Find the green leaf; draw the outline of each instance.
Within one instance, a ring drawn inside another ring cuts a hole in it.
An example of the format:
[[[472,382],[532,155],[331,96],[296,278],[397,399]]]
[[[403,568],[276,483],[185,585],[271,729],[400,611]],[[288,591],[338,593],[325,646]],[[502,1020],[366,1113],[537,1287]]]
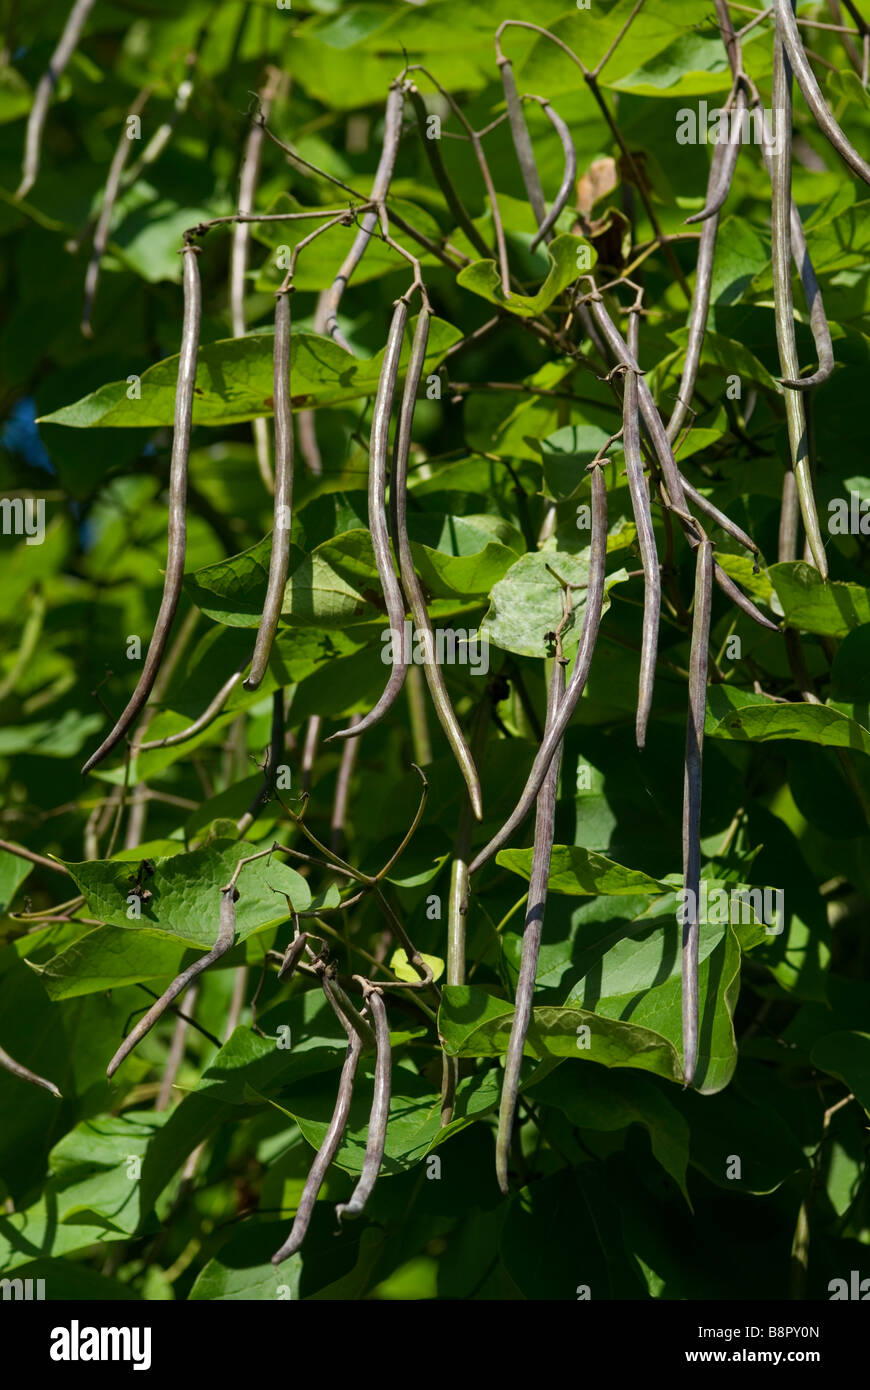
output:
[[[100,860],[66,865],[88,904],[89,911],[109,925],[136,931],[144,929],[209,950],[216,941],[222,887],[230,880],[238,860],[251,852],[250,845],[216,840],[206,847],[154,861],[154,873],[146,882],[153,897],[142,904],[140,918],[128,918],[128,896],[137,877],[128,861]],[[279,861],[264,857],[245,867],[237,884],[241,896],[236,905],[236,943],[254,933],[284,923],[290,914],[283,894],[287,894],[298,912],[311,907],[311,892],[302,876]]]
[[[202,425],[228,425],[272,414],[273,368],[273,332],[265,331],[233,339],[220,340],[202,348],[198,357],[193,422]],[[153,428],[173,424],[178,362],[177,354],[153,365],[141,374],[140,397],[130,400],[127,381],[107,384],[72,404],[43,417],[41,421],[78,428],[112,426]],[[291,378],[294,409],[354,400],[375,393],[384,352],[364,362],[353,358],[329,338],[300,330],[291,336]],[[442,320],[432,318],[423,375],[434,372],[447,349],[462,336],[459,330]],[[406,336],[401,364],[405,366],[410,350]]]
[[[571,846],[553,845],[548,888],[552,892],[576,895],[660,894],[669,891],[666,884],[640,871],[626,868],[603,856],[578,845]],[[533,848],[517,850],[501,850],[496,857],[496,863],[530,880]]]
[[[847,633],[870,620],[870,590],[855,584],[832,581],[825,582],[815,567],[803,561],[778,563],[768,568],[768,574],[785,618],[791,626],[824,636],[845,637]]]
[[[811,1054],[812,1064],[823,1071],[840,1079],[854,1095],[866,1112],[870,1115],[870,1034],[856,1031],[851,1032],[841,1031],[828,1034],[814,1044]]]
[[[587,547],[577,554],[551,549],[522,555],[493,588],[490,595],[490,606],[481,625],[481,632],[497,647],[523,656],[544,657],[549,654],[546,634],[555,630],[563,615],[563,590],[551,570],[572,587],[572,622],[563,635],[563,648],[567,654],[576,649],[582,631],[589,571],[589,551]],[[611,587],[627,579],[627,571],[621,569],[606,576],[603,612],[609,605],[608,593]]]
[[[550,261],[550,269],[544,282],[537,294],[531,296],[514,293],[505,295],[496,261],[481,260],[464,267],[457,275],[457,283],[492,303],[499,305],[519,317],[532,318],[546,311],[558,297],[579,275],[592,269],[597,259],[596,252],[586,240],[570,235],[559,235],[548,245],[547,251]]]
[[[831,747],[857,750],[870,756],[870,733],[862,725],[835,709],[821,705],[766,702],[763,706],[756,704],[737,707],[708,731],[712,737],[757,742],[787,739],[793,739]]]

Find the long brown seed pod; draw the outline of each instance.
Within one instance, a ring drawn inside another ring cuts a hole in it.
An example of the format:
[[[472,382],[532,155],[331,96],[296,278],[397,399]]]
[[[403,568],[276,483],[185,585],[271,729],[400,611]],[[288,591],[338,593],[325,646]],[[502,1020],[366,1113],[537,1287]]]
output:
[[[780,127],[771,165],[772,207],[772,263],[777,344],[783,378],[797,379],[800,370],[795,337],[791,276],[791,251],[790,228],[792,130],[792,72],[783,41],[781,25],[778,19],[774,41],[773,101]],[[823,578],[827,578],[828,568],[813,491],[808,429],[803,398],[799,391],[787,390],[785,399],[791,466],[795,479],[805,531],[813,560]]]
[[[428,116],[423,98],[416,85],[411,84],[408,89],[408,95],[414,109],[422,142],[433,176],[441,191],[457,225],[483,258],[490,257],[490,249],[474,224],[457,191],[446,169],[441,153],[439,140],[428,138],[427,127]]]
[[[107,1067],[107,1077],[111,1077],[130,1053],[158,1021],[177,997],[202,973],[231,949],[234,943],[236,927],[235,901],[236,891],[233,887],[222,890],[218,934],[214,947],[177,976],[164,993],[147,1012],[124,1040]]]
[[[748,98],[741,84],[734,95],[733,105],[726,108],[730,115],[735,112],[738,140],[730,139],[724,144],[717,144],[714,148],[704,207],[701,211],[685,219],[685,224],[690,225],[703,222],[718,214],[725,202],[730,190],[739,155],[745,114],[747,110]]]
[[[500,54],[497,60],[500,70],[514,147],[528,198],[539,227],[543,224],[546,217],[546,205],[528,130],[517,88],[510,59]]]
[[[690,516],[682,478],[674,457],[672,445],[660,414],[648,386],[640,375],[638,379],[638,400],[640,411],[664,477],[671,504],[676,512],[691,547],[696,548],[699,543],[699,535]],[[593,315],[611,352],[617,361],[640,373],[639,366],[601,300],[591,299]],[[777,625],[765,617],[756,606],[714,562],[714,577],[717,584],[730,600],[758,624],[772,631],[779,631]]]
[[[373,1017],[377,1046],[374,1080],[374,1090],[365,1155],[359,1179],[348,1202],[337,1206],[336,1214],[340,1221],[345,1216],[356,1217],[362,1213],[378,1178],[383,1160],[391,1094],[391,1060],[390,1031],[383,998],[380,990],[372,989],[365,994]]]
[[[272,714],[269,744],[263,767],[263,782],[246,810],[237,822],[237,831],[240,837],[244,837],[274,794],[279,766],[283,757],[285,744],[285,728],[284,691],[278,688],[272,695]]]
[[[538,100],[561,142],[565,160],[563,177],[550,211],[543,220],[536,235],[530,243],[530,250],[534,250],[541,240],[548,236],[561,212],[567,204],[575,189],[577,172],[577,154],[568,126],[547,100],[539,97],[533,97],[529,99]]]
[[[376,207],[365,214],[360,225],[360,229],[328,292],[324,296],[316,325],[317,331],[327,333],[347,351],[351,352],[350,346],[338,328],[338,311],[344,291],[365,252],[378,221],[379,213]],[[404,83],[400,81],[391,85],[385,112],[385,129],[381,155],[374,178],[370,199],[375,204],[381,204],[388,194],[396,159],[401,133],[404,98]]]
[[[562,702],[550,728],[546,730],[523,791],[514,810],[499,831],[477,855],[469,867],[469,877],[487,862],[503,847],[526,818],[531,810],[585,687],[599,630],[604,592],[607,537],[607,509],[606,486],[602,468],[597,465],[591,470],[592,514],[589,572],[582,632],[571,676]]]
[[[104,190],[102,204],[94,233],[91,257],[86,271],[81,328],[82,333],[88,337],[93,336],[92,319],[93,307],[100,276],[101,264],[108,242],[113,212],[120,188],[123,171],[132,147],[127,128],[128,119],[141,113],[150,95],[150,89],[145,89],[136,99],[130,108],[110,165]]]
[[[142,752],[178,745],[194,737],[209,725],[219,715],[231,693],[241,678],[244,667],[232,674],[219,690],[201,715],[189,725],[173,734],[161,739],[146,741],[139,745],[137,751]]]
[[[718,225],[718,205],[706,217],[698,245],[695,289],[692,299],[684,364],[676,404],[667,428],[667,435],[672,444],[676,440],[690,407],[702,350],[711,295],[713,266]],[[728,146],[716,145],[712,159],[708,184],[708,203],[715,200],[710,191],[724,181]],[[725,200],[734,170],[732,164],[721,201]],[[740,147],[734,146],[735,159]]]
[[[16,1061],[4,1049],[0,1048],[0,1067],[19,1079],[47,1090],[58,1099],[62,1099],[61,1092],[54,1083],[38,1075]]]
[[[290,290],[276,295],[275,319],[273,396],[275,427],[275,468],[274,517],[267,592],[251,662],[251,670],[244,683],[245,690],[256,690],[264,678],[281,613],[289,564],[293,487],[293,434],[290,371],[291,320]]]
[[[435,653],[434,635],[422,586],[415,569],[407,527],[407,472],[415,405],[426,353],[431,315],[430,310],[424,304],[418,317],[396,430],[391,496],[393,501],[396,552],[398,556],[401,581],[417,631],[424,635],[424,673],[437,715],[464,778],[476,819],[482,819],[482,805],[480,779],[473,758],[454,711]]]
[[[802,93],[821,131],[835,150],[849,167],[866,183],[870,185],[870,166],[852,145],[831,112],[824,98],[805,52],[793,11],[791,0],[773,0],[773,7],[776,20],[776,29]],[[778,109],[774,99],[774,109]]]
[[[682,1021],[684,1078],[687,1087],[693,1082],[697,1058],[699,1023],[698,967],[699,949],[700,825],[702,781],[702,764],[712,590],[713,559],[711,543],[705,538],[697,549],[694,606],[690,653],[689,704],[684,779],[683,816],[683,870],[685,899],[682,917]]]
[[[291,978],[305,951],[308,941],[308,934],[302,931],[290,944],[286,951],[277,976],[278,981]]]
[[[516,988],[515,1007],[502,1084],[496,1144],[496,1173],[501,1191],[507,1196],[509,1189],[508,1164],[518,1095],[522,1058],[531,1015],[547,893],[555,820],[557,788],[562,749],[561,741],[548,769],[537,800],[533,854],[522,946],[521,964]],[[557,652],[550,680],[546,724],[547,732],[552,726],[565,693],[564,665]]]
[[[370,438],[370,460],[368,484],[368,515],[374,553],[392,632],[392,667],[385,689],[373,709],[357,723],[333,734],[325,741],[358,736],[379,722],[390,710],[403,685],[410,657],[405,632],[405,602],[393,565],[386,516],[386,472],[389,428],[408,307],[406,299],[400,298],[395,305],[375,400]]]
[[[195,382],[201,318],[201,289],[198,265],[198,248],[188,243],[183,249],[184,314],[175,403],[175,418],[170,470],[168,517],[168,552],[163,594],[145,662],[134,692],[112,731],[87,761],[82,770],[85,775],[107,756],[123,738],[146,703],[160,666],[182,589],[186,543],[186,496]]]
[[[686,498],[699,510],[703,512],[740,544],[754,554],[758,555],[758,546],[745,531],[701,493],[681,474],[681,479]]]
[[[45,72],[39,80],[28,119],[21,181],[14,197],[23,199],[33,186],[39,174],[43,131],[52,94],[76,47],[95,0],[76,0]]]
[[[640,445],[637,375],[629,368],[626,374],[623,404],[623,440],[627,478],[644,574],[644,601],[641,656],[636,724],[636,741],[639,748],[645,747],[647,726],[652,704],[661,604],[661,579],[648,490],[643,467]],[[638,352],[638,313],[629,317],[628,346],[636,359]]]
[[[347,1123],[352,1097],[354,1080],[362,1048],[360,1037],[351,1031],[346,1055],[340,1078],[336,1103],[328,1130],[311,1166],[288,1238],[272,1258],[272,1264],[278,1265],[298,1251],[306,1235],[319,1191],[340,1144]]]

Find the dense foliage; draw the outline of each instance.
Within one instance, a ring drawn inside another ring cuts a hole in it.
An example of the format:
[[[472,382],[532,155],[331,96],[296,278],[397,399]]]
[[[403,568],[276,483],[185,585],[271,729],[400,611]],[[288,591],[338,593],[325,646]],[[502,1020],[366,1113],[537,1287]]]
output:
[[[870,578],[866,403],[870,324],[867,27],[853,5],[798,4],[799,34],[824,102],[820,116],[775,50],[774,16],[751,8],[717,2],[452,0],[81,3],[63,64],[52,58],[71,15],[68,0],[6,5],[0,109],[0,234],[3,244],[0,830],[0,1276],[45,1279],[49,1299],[637,1299],[829,1297],[854,1270],[870,1276],[866,1114],[870,1112]],[[771,112],[770,142],[748,121],[741,146],[715,142],[713,112],[748,113]],[[37,130],[42,75],[62,66]],[[527,814],[492,846],[525,791]]]

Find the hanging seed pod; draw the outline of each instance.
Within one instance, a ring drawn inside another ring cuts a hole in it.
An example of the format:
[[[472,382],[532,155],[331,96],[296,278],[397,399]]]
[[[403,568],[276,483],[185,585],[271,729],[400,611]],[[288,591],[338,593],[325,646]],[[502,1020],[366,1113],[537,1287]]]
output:
[[[777,20],[774,48],[773,99],[781,127],[771,166],[772,204],[772,259],[776,332],[783,378],[796,379],[800,371],[795,336],[791,276],[790,212],[791,200],[791,182],[792,74],[783,44],[780,26]],[[802,517],[813,561],[824,579],[828,573],[827,558],[819,524],[813,489],[806,414],[802,395],[799,391],[787,390],[785,400],[791,467],[795,479]]]
[[[373,1017],[377,1046],[374,1082],[374,1095],[370,1115],[368,1136],[362,1171],[349,1201],[336,1207],[336,1214],[340,1221],[345,1216],[356,1217],[362,1213],[378,1178],[383,1160],[389,1111],[391,1088],[391,1057],[390,1034],[384,1001],[380,990],[372,989],[366,993],[366,999]]]
[[[272,1264],[278,1265],[298,1251],[306,1236],[318,1194],[341,1142],[346,1126],[353,1094],[353,1084],[362,1048],[361,1040],[356,1032],[350,1032],[346,1056],[340,1078],[336,1103],[327,1132],[311,1166],[288,1238],[272,1258]]]
[[[195,382],[201,318],[201,289],[198,262],[199,248],[189,243],[183,247],[183,272],[184,312],[175,404],[175,419],[170,470],[168,517],[168,552],[162,600],[144,665],[134,692],[112,731],[81,769],[85,775],[101,762],[125,736],[146,703],[159,670],[182,589],[186,543],[187,479]]]
[[[577,172],[577,159],[576,150],[567,125],[553,108],[548,101],[538,96],[529,99],[538,101],[560,140],[564,156],[564,168],[563,177],[550,211],[539,226],[538,232],[530,244],[530,250],[534,250],[542,240],[548,237],[560,214],[575,191]]]
[[[623,438],[626,472],[644,575],[644,602],[641,656],[636,727],[636,741],[639,749],[645,746],[647,727],[652,704],[661,604],[661,579],[648,490],[641,458],[637,382],[637,375],[629,368],[626,373],[623,403]],[[629,318],[628,345],[636,360],[638,353],[639,314],[634,313]]]
[[[546,206],[529,134],[516,85],[511,60],[500,55],[497,60],[500,71],[514,147],[530,205],[540,229],[546,217]]]
[[[531,1015],[547,892],[554,833],[557,789],[562,747],[561,741],[548,769],[537,800],[534,843],[520,969],[516,988],[515,1007],[502,1084],[496,1145],[496,1169],[499,1186],[506,1196],[509,1191],[508,1169],[510,1149],[517,1104],[522,1058]],[[557,652],[550,680],[546,726],[546,733],[552,728],[565,692],[564,665]]]
[[[393,566],[386,516],[386,471],[389,427],[408,306],[405,298],[396,301],[376,395],[370,437],[370,458],[368,492],[368,514],[374,554],[392,633],[392,663],[390,676],[384,691],[372,710],[357,723],[333,734],[325,741],[358,736],[382,720],[391,708],[402,687],[410,658],[405,632],[405,601]]]
[[[21,181],[15,195],[19,199],[24,198],[36,181],[39,173],[43,132],[52,95],[58,81],[76,48],[89,15],[96,0],[76,0],[45,72],[38,83],[28,119]]]
[[[684,778],[683,817],[683,872],[684,894],[682,953],[682,1015],[684,1075],[686,1087],[692,1084],[697,1061],[699,1022],[698,964],[699,950],[700,830],[702,780],[702,762],[711,610],[713,553],[711,543],[704,539],[697,549],[694,606],[690,653],[689,703]]]
[[[36,1074],[16,1061],[4,1049],[0,1048],[0,1067],[21,1080],[47,1090],[58,1099],[62,1099],[61,1092],[54,1083]]]
[[[865,183],[870,184],[870,166],[850,143],[826,103],[805,52],[794,13],[792,0],[772,0],[778,38],[784,46],[790,66],[794,73],[806,102],[816,120],[820,130],[843,160]],[[777,105],[774,96],[774,109],[781,110]]]
[[[236,926],[235,898],[239,895],[234,888],[222,890],[218,934],[214,947],[177,976],[175,980],[135,1026],[117,1051],[107,1068],[107,1075],[110,1079],[125,1059],[160,1019],[175,999],[202,973],[231,949],[234,943]]]
[[[391,494],[393,506],[395,547],[398,556],[401,580],[417,632],[423,635],[424,673],[437,715],[464,778],[476,819],[481,819],[482,809],[480,779],[471,753],[456,716],[435,653],[435,641],[422,586],[415,569],[407,527],[407,473],[415,405],[425,359],[431,313],[424,304],[418,318],[405,384],[396,433]]]
[[[290,374],[291,321],[290,290],[276,295],[273,370],[273,389],[275,432],[275,464],[273,526],[267,593],[251,661],[251,670],[244,683],[245,690],[256,690],[261,683],[266,671],[281,613],[289,564],[293,487],[293,433]]]
[[[428,138],[427,126],[428,115],[423,98],[417,87],[411,83],[408,89],[408,95],[414,110],[423,147],[433,175],[444,197],[456,224],[465,234],[471,244],[483,258],[488,258],[491,252],[463,204],[443,162],[439,140]]]
[[[603,600],[606,563],[607,531],[607,510],[606,487],[602,468],[597,464],[591,471],[592,513],[589,572],[582,632],[573,670],[563,699],[550,727],[545,733],[522,794],[514,810],[499,831],[476,856],[468,869],[469,877],[492,858],[507,842],[530,813],[585,687],[599,630]]]

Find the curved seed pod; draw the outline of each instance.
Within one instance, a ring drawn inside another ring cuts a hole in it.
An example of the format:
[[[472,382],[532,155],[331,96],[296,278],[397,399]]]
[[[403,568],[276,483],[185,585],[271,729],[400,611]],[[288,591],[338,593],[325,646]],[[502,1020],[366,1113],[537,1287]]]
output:
[[[293,485],[293,435],[290,372],[291,321],[290,292],[277,294],[275,313],[274,361],[273,393],[275,428],[275,459],[274,518],[267,592],[251,662],[251,670],[244,683],[245,690],[256,690],[261,683],[267,667],[281,612],[289,564]]]
[[[354,271],[364,255],[373,232],[378,222],[378,209],[374,208],[364,215],[357,235],[329,290],[318,307],[316,327],[318,331],[327,333],[347,351],[352,351],[338,327],[337,315],[343,293]],[[381,155],[374,178],[370,199],[374,203],[380,203],[386,198],[392,178],[401,132],[404,101],[404,83],[398,82],[391,87],[386,104],[384,137]]]
[[[123,171],[133,145],[127,134],[127,119],[141,113],[150,95],[150,89],[145,89],[136,99],[130,108],[110,165],[104,191],[102,204],[94,233],[91,259],[86,270],[84,300],[81,324],[81,332],[88,337],[93,336],[92,321],[93,306],[99,281],[102,258],[107,247],[113,212],[120,188]]]
[[[425,359],[431,313],[424,304],[418,317],[396,431],[391,495],[394,509],[395,539],[401,580],[416,630],[424,635],[424,672],[438,719],[448,740],[467,786],[475,816],[479,821],[482,816],[480,779],[471,753],[453,709],[441,670],[436,660],[434,636],[421,583],[415,570],[407,528],[407,475],[412,426],[417,393]]]
[[[410,657],[405,632],[405,602],[393,565],[386,518],[386,467],[389,426],[408,307],[405,299],[398,299],[395,305],[376,395],[370,438],[370,461],[368,487],[368,515],[374,553],[392,632],[392,670],[383,693],[372,710],[356,724],[333,734],[325,741],[358,736],[379,722],[390,710],[403,685]]]
[[[307,933],[302,932],[289,944],[277,976],[279,981],[291,977],[303,955],[308,941]]]
[[[678,515],[690,546],[695,550],[701,539],[690,517],[682,478],[676,463],[671,442],[651,393],[642,376],[638,377],[638,401],[640,410],[663,474],[671,502]],[[601,301],[592,300],[593,313],[613,356],[636,372],[641,372],[638,364]],[[719,587],[739,608],[760,625],[772,631],[779,631],[778,626],[765,617],[755,605],[721,569],[718,565],[714,565],[714,578]]]
[[[496,1147],[496,1171],[500,1188],[506,1196],[509,1190],[508,1170],[510,1147],[515,1117],[523,1052],[530,1021],[546,900],[555,822],[557,787],[562,749],[560,742],[546,774],[537,802],[534,843],[520,968],[516,990],[515,1006],[501,1092]],[[546,730],[551,728],[565,691],[564,666],[558,655],[554,661],[549,688]]]
[[[214,721],[221,711],[235,686],[241,678],[244,667],[232,674],[220,689],[202,714],[188,726],[162,739],[147,741],[139,745],[137,751],[142,752],[165,747],[176,746],[194,737]]]
[[[738,115],[737,131],[738,139],[715,145],[708,184],[705,205],[701,211],[685,219],[685,224],[690,225],[705,221],[718,214],[725,202],[729,193],[739,154],[743,131],[743,121],[748,105],[745,89],[741,86],[736,91],[732,111]],[[721,158],[717,160],[716,156],[721,154]]]
[[[531,810],[585,687],[599,630],[604,591],[607,536],[607,509],[606,486],[602,469],[597,465],[591,472],[592,502],[592,517],[589,572],[583,627],[572,673],[563,699],[551,727],[545,733],[522,794],[515,808],[501,829],[477,855],[469,867],[469,875],[473,874],[502,848],[525,819]]]
[[[644,575],[644,601],[641,656],[636,724],[636,742],[639,749],[645,746],[647,726],[652,703],[661,603],[661,579],[648,490],[644,472],[640,446],[637,375],[629,368],[626,374],[623,404],[623,439],[626,471]],[[632,314],[629,320],[628,345],[636,359],[638,349],[638,314]]]
[[[0,1048],[0,1067],[21,1080],[45,1089],[57,1098],[62,1099],[61,1092],[54,1083],[36,1074],[13,1059],[4,1049]]]
[[[14,197],[21,199],[30,191],[38,176],[41,157],[42,136],[52,94],[76,47],[95,0],[76,0],[47,68],[37,86],[27,125],[21,182]]]
[[[428,115],[424,101],[416,85],[410,84],[408,90],[408,95],[413,106],[422,142],[433,176],[441,191],[457,225],[465,234],[469,241],[484,258],[489,258],[491,252],[463,204],[443,162],[438,139],[428,139],[426,129]]]
[[[758,555],[758,547],[745,531],[702,494],[681,474],[681,479],[685,494],[689,501],[709,517],[736,541],[754,554]]]
[[[542,108],[553,126],[561,142],[565,159],[563,178],[550,211],[541,224],[538,232],[530,244],[530,250],[534,250],[542,239],[547,236],[574,191],[577,173],[577,158],[576,151],[568,126],[547,101],[541,99]]]
[[[789,193],[791,254],[801,279],[805,299],[819,367],[812,375],[791,379],[780,379],[782,384],[794,390],[808,390],[823,383],[832,375],[835,363],[832,341],[821,292],[809,252],[799,211]],[[769,175],[773,182],[773,144],[765,112],[759,98],[752,105],[758,113],[762,128],[762,155]]]
[[[182,589],[186,541],[186,505],[188,464],[201,314],[201,287],[197,260],[199,252],[197,247],[187,244],[183,250],[184,313],[175,405],[175,418],[170,471],[168,518],[168,552],[162,600],[144,665],[134,692],[112,731],[81,769],[85,775],[109,754],[123,738],[146,703],[159,669]]]
[[[209,952],[201,957],[179,975],[136,1025],[124,1041],[108,1065],[106,1074],[110,1078],[130,1053],[147,1034],[178,996],[202,973],[231,949],[234,943],[236,926],[235,905],[236,889],[231,888],[222,891],[218,933],[215,945]]]
[[[839,155],[865,183],[870,184],[870,166],[850,143],[828,107],[808,60],[802,43],[790,0],[773,0],[777,31],[806,102],[822,132]],[[774,109],[778,109],[774,98]]]
[[[366,997],[372,1013],[377,1043],[373,1102],[370,1114],[368,1136],[362,1171],[349,1201],[336,1207],[336,1214],[340,1221],[345,1216],[357,1217],[362,1213],[375,1185],[383,1160],[391,1092],[391,1054],[389,1026],[383,997],[378,990],[372,990]]]
[[[777,19],[774,47],[773,104],[779,115],[779,137],[772,155],[771,172],[772,196],[772,262],[777,343],[783,376],[794,380],[800,374],[795,335],[791,277],[790,207],[791,189],[792,73],[784,47],[780,23]],[[788,390],[785,397],[790,453],[805,531],[813,561],[824,579],[828,576],[827,559],[813,493],[809,441],[803,397],[800,392]]]
[[[684,365],[676,404],[667,428],[668,439],[673,443],[679,433],[689,409],[699,366],[711,295],[713,266],[718,225],[718,211],[727,196],[740,146],[728,144],[715,146],[708,181],[707,199],[708,207],[695,220],[705,219],[698,247],[695,288],[690,313]],[[733,149],[733,160],[729,161]]]
[[[510,60],[502,56],[498,59],[513,142],[530,205],[540,228],[546,217],[546,206],[529,135]]]
[[[367,1020],[358,1012],[337,980],[324,971],[321,975],[321,982],[324,993],[346,1031],[356,1033],[360,1040],[361,1046],[366,1050],[374,1050],[376,1046],[375,1035]]]
[[[699,1017],[698,976],[699,936],[698,904],[700,885],[700,825],[702,778],[702,763],[712,588],[713,561],[711,543],[704,539],[697,549],[694,607],[690,654],[689,704],[684,779],[683,820],[683,866],[685,901],[682,920],[682,1019],[684,1075],[686,1087],[692,1084],[697,1060]]]
[[[288,1238],[272,1258],[272,1264],[278,1265],[298,1251],[304,1241],[318,1194],[341,1141],[347,1122],[352,1098],[353,1084],[362,1048],[359,1036],[352,1031],[340,1078],[337,1099],[328,1130],[312,1164]]]

